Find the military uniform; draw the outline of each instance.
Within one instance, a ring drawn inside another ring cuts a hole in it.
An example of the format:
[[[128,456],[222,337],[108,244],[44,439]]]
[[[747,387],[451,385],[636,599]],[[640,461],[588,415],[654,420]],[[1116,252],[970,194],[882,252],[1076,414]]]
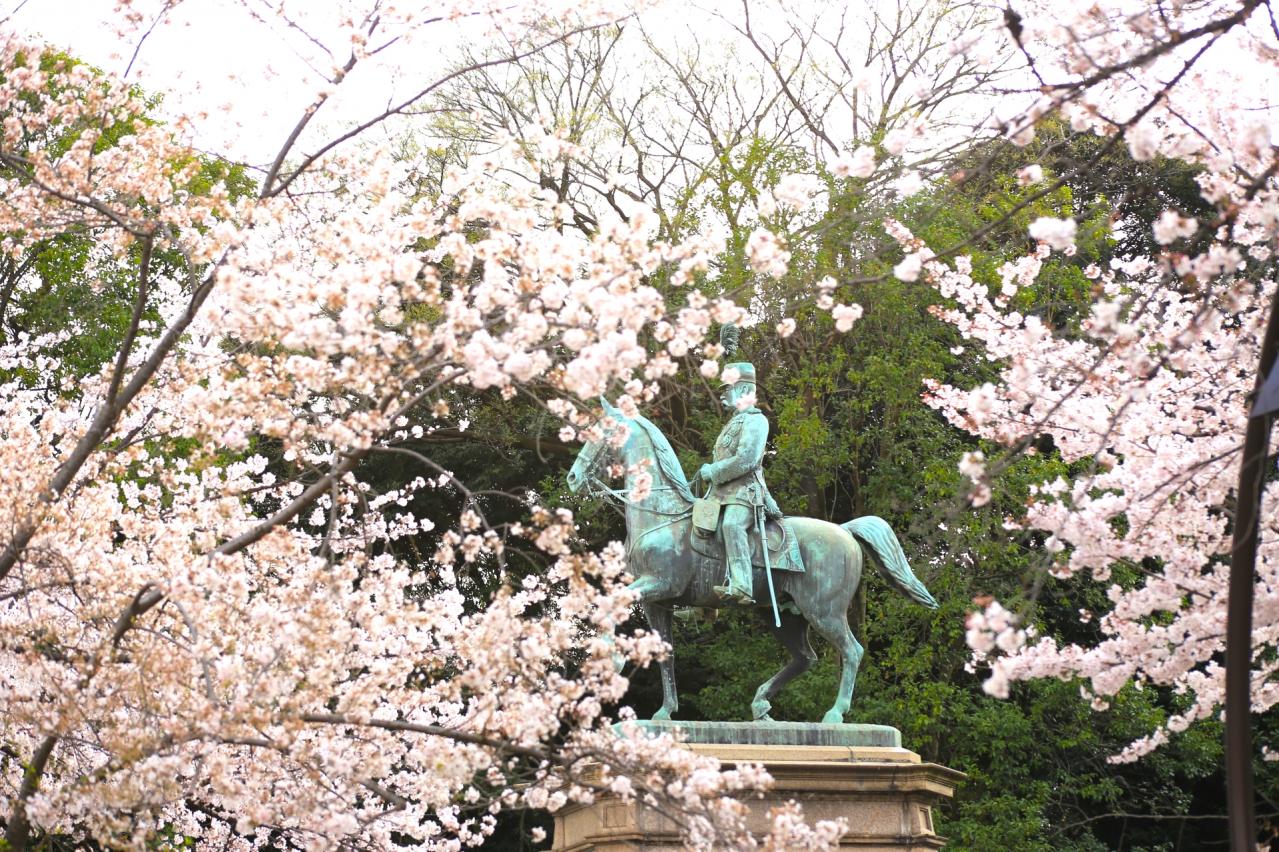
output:
[[[725,505],[743,505],[753,510],[762,504],[770,517],[780,517],[781,513],[766,486],[762,471],[762,461],[769,430],[767,418],[757,407],[750,407],[735,414],[722,429],[713,448],[711,496]]]
[[[723,428],[714,445],[712,463],[703,466],[702,475],[711,484],[710,495],[724,506],[719,530],[725,545],[729,586],[715,588],[722,596],[738,598],[742,603],[751,602],[752,586],[751,550],[749,538],[761,506],[769,517],[780,517],[781,513],[766,486],[762,471],[762,462],[769,429],[767,418],[757,407],[749,407],[734,414]],[[739,372],[739,384],[755,385],[755,370],[751,364],[732,364]]]

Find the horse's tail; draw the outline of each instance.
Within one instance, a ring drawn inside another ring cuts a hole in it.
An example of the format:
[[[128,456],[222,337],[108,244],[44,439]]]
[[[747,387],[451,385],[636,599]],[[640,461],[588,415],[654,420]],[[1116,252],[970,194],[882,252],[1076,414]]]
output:
[[[877,569],[887,582],[898,591],[925,607],[935,609],[939,606],[934,598],[914,574],[907,561],[901,545],[888,523],[876,516],[864,516],[842,524],[841,528],[847,531],[856,539],[865,544]]]

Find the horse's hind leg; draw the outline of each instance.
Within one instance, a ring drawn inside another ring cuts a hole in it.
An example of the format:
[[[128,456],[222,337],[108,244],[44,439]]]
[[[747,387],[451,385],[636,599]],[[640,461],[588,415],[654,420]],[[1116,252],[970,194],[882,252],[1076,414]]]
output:
[[[808,624],[802,617],[789,613],[784,613],[781,618],[781,626],[777,627],[770,621],[770,628],[791,655],[791,659],[771,678],[760,685],[751,704],[752,716],[755,720],[772,721],[768,714],[771,708],[770,700],[789,682],[809,669],[817,659],[808,638]]]
[[[812,618],[811,625],[838,649],[842,659],[842,670],[836,701],[823,717],[822,722],[828,724],[837,724],[842,723],[851,703],[857,673],[863,654],[863,649],[852,633],[845,613],[839,612]]]
[[[675,681],[672,620],[672,607],[652,602],[643,602],[643,608],[647,621],[652,628],[670,648],[659,662],[659,669],[663,693],[663,703],[660,709],[652,716],[652,720],[669,720],[678,709],[678,700]]]

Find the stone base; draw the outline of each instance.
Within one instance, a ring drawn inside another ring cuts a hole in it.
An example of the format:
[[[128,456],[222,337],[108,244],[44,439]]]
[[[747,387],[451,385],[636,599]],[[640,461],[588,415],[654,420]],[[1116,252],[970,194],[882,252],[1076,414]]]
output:
[[[722,763],[763,763],[776,782],[760,799],[745,799],[750,809],[748,825],[758,836],[766,833],[770,808],[792,800],[802,804],[807,821],[844,818],[851,828],[841,841],[841,848],[889,852],[941,849],[946,841],[934,832],[931,809],[940,799],[952,796],[955,787],[966,775],[936,764],[922,763],[918,755],[901,747],[728,744],[688,743],[685,748],[718,758]],[[557,852],[651,852],[683,848],[676,825],[653,810],[612,797],[600,797],[594,804],[568,806],[555,815],[553,850]]]

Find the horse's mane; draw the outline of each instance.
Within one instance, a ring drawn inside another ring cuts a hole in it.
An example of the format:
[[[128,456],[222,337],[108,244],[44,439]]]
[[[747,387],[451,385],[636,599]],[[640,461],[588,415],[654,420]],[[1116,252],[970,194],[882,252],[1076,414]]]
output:
[[[656,458],[657,465],[666,479],[681,496],[690,502],[694,501],[694,496],[686,479],[681,465],[668,441],[660,430],[652,422],[637,414],[631,421],[637,425],[648,435]]]

